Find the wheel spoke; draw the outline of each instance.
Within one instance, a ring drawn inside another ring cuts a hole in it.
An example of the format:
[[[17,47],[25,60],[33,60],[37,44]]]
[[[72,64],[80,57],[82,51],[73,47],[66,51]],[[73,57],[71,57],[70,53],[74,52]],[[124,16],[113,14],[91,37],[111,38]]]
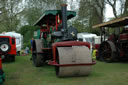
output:
[[[99,55],[102,60],[103,58],[103,61],[110,62],[112,60],[113,54],[111,44],[108,42],[103,42],[100,47],[99,50]]]

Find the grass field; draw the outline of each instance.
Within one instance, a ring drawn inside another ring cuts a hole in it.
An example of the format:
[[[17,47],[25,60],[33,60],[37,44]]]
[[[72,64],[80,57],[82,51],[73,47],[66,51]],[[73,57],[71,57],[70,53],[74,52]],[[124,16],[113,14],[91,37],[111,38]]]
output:
[[[93,65],[93,70],[91,74],[91,75],[84,77],[76,77],[60,78],[56,77],[55,73],[54,68],[53,66],[46,66],[37,68],[33,66],[32,61],[30,61],[30,56],[17,56],[16,59],[16,61],[11,63],[4,63],[3,65],[3,69],[6,75],[6,80],[4,84],[5,85],[128,85],[128,63],[109,63],[97,62],[97,63],[94,67]]]

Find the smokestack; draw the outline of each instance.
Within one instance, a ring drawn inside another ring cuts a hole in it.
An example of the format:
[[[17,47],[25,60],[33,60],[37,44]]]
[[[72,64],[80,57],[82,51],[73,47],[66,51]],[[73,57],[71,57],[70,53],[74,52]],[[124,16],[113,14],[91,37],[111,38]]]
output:
[[[61,5],[62,17],[62,28],[66,30],[67,30],[67,4],[63,4]]]

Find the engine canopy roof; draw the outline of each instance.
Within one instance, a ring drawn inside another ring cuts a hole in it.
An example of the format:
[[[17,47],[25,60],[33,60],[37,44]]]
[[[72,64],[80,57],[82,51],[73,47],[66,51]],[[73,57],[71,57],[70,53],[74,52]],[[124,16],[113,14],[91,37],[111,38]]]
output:
[[[46,10],[43,14],[34,24],[34,25],[38,25],[38,26],[49,23],[49,24],[54,22],[54,24],[56,19],[55,16],[58,15],[60,16],[60,20],[61,18],[61,14],[62,16],[61,11],[62,10]],[[67,11],[67,18],[68,20],[76,16],[76,12],[72,11]]]
[[[97,28],[106,27],[114,27],[112,28],[117,27],[119,27],[128,25],[128,17],[124,17],[122,18],[116,19],[106,22],[99,24],[93,26],[93,28]]]

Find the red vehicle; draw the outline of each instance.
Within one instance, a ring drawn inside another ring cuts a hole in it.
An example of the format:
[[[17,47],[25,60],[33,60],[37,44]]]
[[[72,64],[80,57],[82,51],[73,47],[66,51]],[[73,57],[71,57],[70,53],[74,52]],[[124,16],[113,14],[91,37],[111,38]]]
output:
[[[1,34],[0,39],[0,53],[3,60],[4,61],[15,61],[16,49],[16,41],[14,37],[6,36],[2,36]]]

